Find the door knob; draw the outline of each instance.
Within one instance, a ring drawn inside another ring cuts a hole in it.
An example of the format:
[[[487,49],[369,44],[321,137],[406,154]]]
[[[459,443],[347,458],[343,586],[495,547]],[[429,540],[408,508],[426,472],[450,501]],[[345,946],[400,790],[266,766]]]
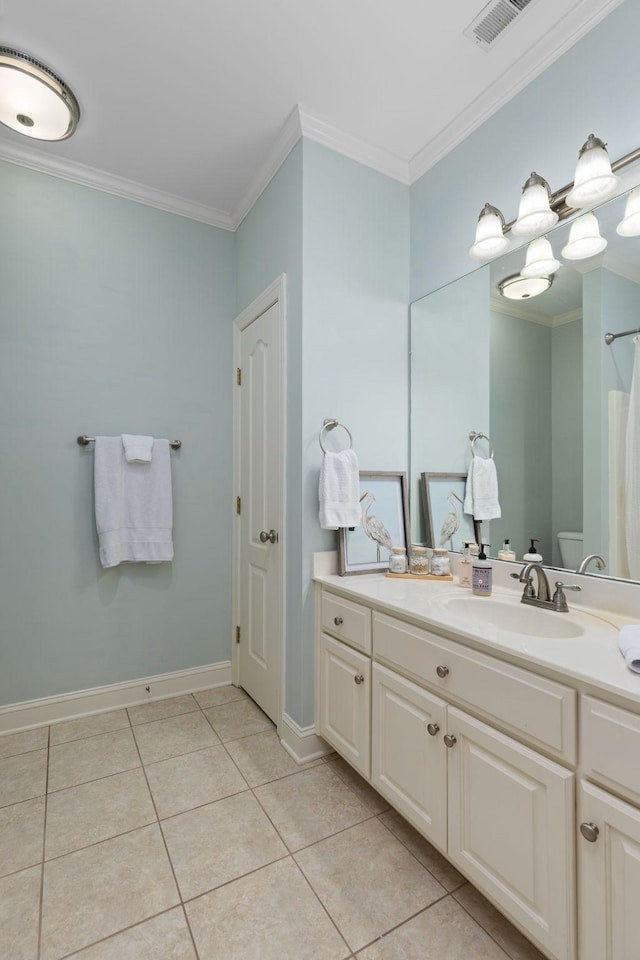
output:
[[[277,543],[278,537],[277,533],[273,528],[268,532],[263,530],[258,537],[263,544],[269,542],[273,544]]]
[[[362,684],[364,681],[364,676],[360,674],[354,676],[354,682],[358,685]]]
[[[439,724],[433,722],[427,723],[427,729],[428,733],[432,736],[436,736],[440,729]]]
[[[454,746],[458,739],[453,735],[447,733],[443,738],[445,745],[450,748]]]
[[[590,842],[596,842],[599,834],[599,828],[594,822],[584,822],[580,824],[580,832],[585,839]]]
[[[449,669],[447,666],[439,665],[436,669],[437,676],[441,678],[445,678],[449,673]]]

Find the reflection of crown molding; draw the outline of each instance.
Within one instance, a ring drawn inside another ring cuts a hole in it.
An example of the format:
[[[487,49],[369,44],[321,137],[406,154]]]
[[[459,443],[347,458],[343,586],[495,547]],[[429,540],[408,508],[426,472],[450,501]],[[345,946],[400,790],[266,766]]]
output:
[[[228,230],[233,229],[231,218],[228,213],[185,198],[175,196],[140,183],[110,174],[85,165],[49,155],[39,151],[4,141],[0,141],[0,159],[46,174],[126,199]]]
[[[535,323],[544,326],[553,328],[582,318],[582,307],[576,308],[557,315],[546,315],[535,311],[530,304],[525,305],[512,301],[491,297],[490,302],[490,309],[494,312]]]
[[[640,264],[632,264],[625,260],[620,259],[609,252],[606,252],[604,259],[603,267],[608,270],[636,284],[640,284]]]
[[[582,0],[544,35],[511,67],[498,78],[478,97],[464,108],[457,117],[420,150],[409,162],[410,183],[414,183],[418,179],[510,100],[623,1],[621,0]],[[565,38],[560,44],[554,41],[560,25]]]

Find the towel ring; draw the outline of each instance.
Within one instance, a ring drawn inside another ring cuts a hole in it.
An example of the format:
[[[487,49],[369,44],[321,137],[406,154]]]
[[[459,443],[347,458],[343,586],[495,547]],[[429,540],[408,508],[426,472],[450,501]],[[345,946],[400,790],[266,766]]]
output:
[[[345,448],[349,450],[352,446],[352,436],[347,427],[342,424],[335,418],[328,418],[323,421],[323,426],[320,431],[319,436],[319,444],[324,454],[328,452],[327,451],[322,442],[322,438],[325,431],[329,431],[337,427],[341,427],[347,434],[349,439],[349,447]]]
[[[494,457],[494,449],[490,437],[481,432],[470,431],[469,435],[469,439],[471,443],[471,447],[472,455],[475,456],[476,455],[474,447],[476,441],[484,439],[488,442],[490,450],[490,456],[492,460]]]

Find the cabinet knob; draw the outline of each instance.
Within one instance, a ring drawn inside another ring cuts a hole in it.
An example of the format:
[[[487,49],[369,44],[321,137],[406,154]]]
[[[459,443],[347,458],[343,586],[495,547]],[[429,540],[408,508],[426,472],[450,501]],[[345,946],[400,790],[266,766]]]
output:
[[[338,616],[334,617],[334,624],[337,626],[341,626],[344,622],[342,617]]]
[[[599,828],[594,822],[584,822],[580,824],[580,831],[585,840],[595,843],[599,835]]]
[[[455,736],[450,734],[446,734],[443,738],[445,745],[450,748],[456,744],[457,740]]]
[[[445,678],[449,673],[449,667],[442,665],[438,665],[436,669],[437,676],[441,678]]]
[[[427,723],[427,729],[428,733],[432,736],[436,736],[440,729],[439,724],[433,722]]]
[[[359,675],[355,675],[354,680],[354,682],[358,685],[362,684],[364,681],[364,676],[360,674]]]

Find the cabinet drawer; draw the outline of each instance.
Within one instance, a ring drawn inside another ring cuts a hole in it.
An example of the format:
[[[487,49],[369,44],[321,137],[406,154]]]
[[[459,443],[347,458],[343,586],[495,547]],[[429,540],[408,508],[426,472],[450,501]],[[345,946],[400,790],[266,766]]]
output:
[[[447,640],[428,631],[407,624],[376,612],[373,617],[373,643],[374,657],[445,696],[556,758],[575,765],[577,757],[577,715],[576,692],[560,684]]]
[[[581,704],[581,729],[584,775],[640,805],[640,716],[584,695]]]
[[[321,604],[321,629],[339,638],[343,641],[367,654],[371,655],[371,610],[361,605],[327,592],[323,590]]]

